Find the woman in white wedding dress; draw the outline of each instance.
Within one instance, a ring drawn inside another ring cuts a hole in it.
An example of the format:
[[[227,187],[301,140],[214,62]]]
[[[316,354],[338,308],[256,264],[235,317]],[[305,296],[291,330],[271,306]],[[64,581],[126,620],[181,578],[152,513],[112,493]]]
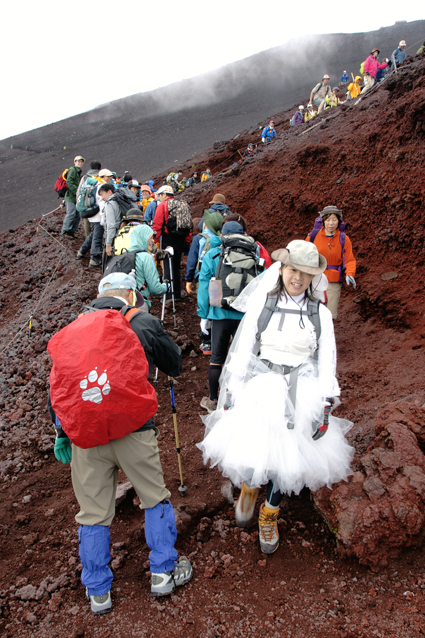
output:
[[[328,283],[323,273],[327,265],[314,244],[296,239],[284,249],[276,250],[271,257],[277,261],[262,275],[253,280],[232,306],[245,314],[231,347],[220,380],[221,389],[216,412],[203,419],[206,426],[205,439],[197,446],[202,450],[204,461],[217,466],[241,491],[236,507],[237,525],[246,526],[252,518],[259,490],[262,485],[267,485],[267,499],[260,509],[259,522],[259,540],[263,553],[273,553],[279,545],[277,522],[280,502],[284,494],[299,493],[305,485],[312,490],[347,479],[354,450],[347,442],[344,435],[352,425],[349,421],[331,416],[331,411],[339,402],[340,391],[336,378],[336,348],[331,312],[320,302]]]

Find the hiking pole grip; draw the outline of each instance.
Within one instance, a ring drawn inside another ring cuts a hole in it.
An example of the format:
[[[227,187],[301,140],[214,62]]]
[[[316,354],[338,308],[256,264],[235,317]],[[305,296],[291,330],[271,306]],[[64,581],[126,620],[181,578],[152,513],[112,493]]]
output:
[[[180,485],[178,490],[183,497],[185,496],[187,489],[184,483],[183,477],[180,446],[176,412],[174,392],[174,383],[173,378],[169,376],[168,378],[169,380],[171,401],[173,418],[174,429],[176,444],[176,449],[178,458],[178,462],[180,479]]]

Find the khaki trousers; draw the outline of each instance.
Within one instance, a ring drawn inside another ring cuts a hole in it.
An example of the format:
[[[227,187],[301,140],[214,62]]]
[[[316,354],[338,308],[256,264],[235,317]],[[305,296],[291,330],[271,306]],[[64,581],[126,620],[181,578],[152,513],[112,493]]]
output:
[[[117,483],[118,469],[122,470],[134,487],[141,502],[140,508],[152,508],[164,499],[168,499],[172,495],[165,486],[156,437],[154,428],[146,431],[132,433],[121,439],[110,441],[109,444],[88,449],[82,449],[72,444],[72,457],[71,468],[74,491],[80,507],[80,511],[75,518],[80,525],[111,525],[115,512],[115,496]]]
[[[337,317],[337,310],[340,297],[342,284],[340,283],[328,283],[327,296],[328,300],[327,305],[328,309],[332,312],[332,318],[335,320]]]

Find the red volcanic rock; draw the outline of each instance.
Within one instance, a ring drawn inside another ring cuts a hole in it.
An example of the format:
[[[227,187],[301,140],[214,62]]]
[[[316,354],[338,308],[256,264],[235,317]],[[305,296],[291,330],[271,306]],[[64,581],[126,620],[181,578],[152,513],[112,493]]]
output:
[[[388,564],[388,559],[398,554],[403,548],[421,545],[425,531],[425,459],[413,430],[417,430],[423,435],[425,431],[425,409],[399,401],[388,405],[377,415],[377,437],[359,461],[359,468],[347,483],[342,483],[332,490],[321,488],[313,496],[316,507],[322,512],[330,528],[336,535],[340,555],[346,557],[357,557],[359,561],[375,570]]]

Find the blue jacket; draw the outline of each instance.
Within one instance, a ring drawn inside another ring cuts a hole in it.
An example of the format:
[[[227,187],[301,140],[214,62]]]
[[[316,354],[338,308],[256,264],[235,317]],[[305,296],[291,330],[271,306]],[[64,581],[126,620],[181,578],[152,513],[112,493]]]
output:
[[[349,75],[347,74],[342,74],[340,81],[344,83],[348,82],[349,79]]]
[[[217,257],[221,251],[221,239],[215,236],[210,239],[211,244],[211,248],[206,254],[203,260],[199,278],[199,285],[197,297],[198,305],[197,313],[203,319],[212,319],[216,320],[225,319],[243,319],[243,313],[225,309],[209,305],[209,296],[208,289],[210,279],[215,276],[219,258]]]
[[[158,203],[156,200],[154,200],[150,202],[146,208],[144,216],[144,221],[151,225],[153,221]]]
[[[209,207],[209,211],[214,212],[218,212],[224,217],[232,213],[230,209],[226,204],[218,203],[214,203]]]
[[[375,81],[378,82],[382,79],[384,78],[385,74],[385,70],[383,69],[377,69],[376,78],[375,76]]]
[[[197,234],[192,240],[189,252],[187,259],[187,266],[185,278],[185,282],[191,282],[199,276],[196,266],[198,261],[199,249],[199,243],[203,235]]]
[[[269,128],[271,127],[267,126],[263,129],[262,134],[262,138],[266,138],[269,142],[277,134],[275,128],[271,129]]]
[[[397,64],[401,64],[406,58],[406,54],[405,50],[401,50],[399,47],[392,53],[391,57],[391,61],[392,60],[393,55]]]

